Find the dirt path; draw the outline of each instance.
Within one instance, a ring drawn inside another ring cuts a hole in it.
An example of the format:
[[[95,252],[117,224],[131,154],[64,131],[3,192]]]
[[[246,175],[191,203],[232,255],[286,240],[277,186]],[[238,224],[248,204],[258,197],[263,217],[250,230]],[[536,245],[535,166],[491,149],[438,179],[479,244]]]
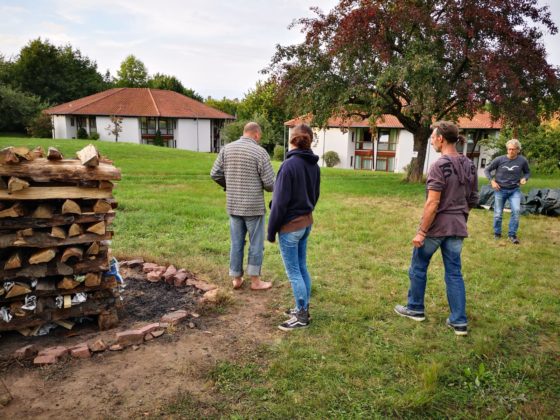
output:
[[[239,356],[282,336],[270,318],[269,303],[276,291],[252,292],[246,288],[235,293],[234,304],[222,315],[204,316],[200,318],[199,328],[191,329],[183,325],[174,332],[140,346],[136,351],[131,348],[118,352],[106,352],[84,360],[68,358],[56,365],[42,368],[14,367],[7,370],[2,378],[14,398],[8,406],[0,410],[0,418],[128,418],[154,414],[169,401],[180,394],[188,393],[195,399],[202,402],[211,398],[212,388],[204,374],[218,362],[226,360],[235,361]]]

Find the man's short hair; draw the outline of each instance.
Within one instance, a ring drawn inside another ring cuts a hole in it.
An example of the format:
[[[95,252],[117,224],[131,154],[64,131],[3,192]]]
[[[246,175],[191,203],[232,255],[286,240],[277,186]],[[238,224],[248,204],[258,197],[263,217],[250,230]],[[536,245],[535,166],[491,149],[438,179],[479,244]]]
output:
[[[506,148],[511,146],[516,147],[520,152],[521,148],[521,144],[518,139],[510,139],[510,140],[506,142]]]
[[[255,122],[248,122],[244,127],[243,133],[250,133],[255,134],[263,132],[259,124]]]
[[[431,125],[432,130],[437,130],[437,135],[441,135],[449,143],[456,143],[460,139],[458,126],[454,123],[449,121],[438,121]]]

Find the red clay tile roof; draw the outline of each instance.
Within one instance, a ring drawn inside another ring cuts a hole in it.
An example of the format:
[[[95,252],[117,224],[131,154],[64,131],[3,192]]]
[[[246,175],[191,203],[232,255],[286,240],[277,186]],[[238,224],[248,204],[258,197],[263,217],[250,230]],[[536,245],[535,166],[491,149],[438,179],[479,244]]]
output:
[[[47,109],[45,112],[51,115],[106,115],[150,117],[197,118],[220,119],[235,119],[235,117],[204,104],[188,97],[172,91],[146,88],[114,88]]]
[[[458,122],[461,129],[502,129],[502,124],[501,120],[496,121],[492,121],[490,114],[484,111],[474,115],[472,119],[464,117],[459,118]],[[328,120],[328,127],[342,127],[347,128],[364,127],[369,127],[369,120],[358,117],[346,119],[335,117]],[[395,116],[389,114],[385,114],[378,118],[375,125],[378,128],[404,128]],[[310,123],[312,117],[310,115],[303,117],[299,117],[285,122],[284,125],[291,127],[303,123]]]

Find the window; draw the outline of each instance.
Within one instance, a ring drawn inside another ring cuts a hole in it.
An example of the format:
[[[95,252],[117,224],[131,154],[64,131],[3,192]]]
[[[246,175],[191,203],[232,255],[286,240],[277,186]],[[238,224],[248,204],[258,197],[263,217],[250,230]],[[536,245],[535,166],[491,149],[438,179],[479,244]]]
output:
[[[356,131],[356,135],[354,138],[354,132],[352,132],[352,141],[356,140],[356,150],[373,150],[372,135],[370,129],[366,128],[357,128]]]
[[[75,126],[75,120],[72,116],[70,119],[70,124],[72,127]]]
[[[481,161],[480,166],[483,170],[485,168],[486,164],[486,158],[482,158]]]
[[[156,133],[156,118],[152,117],[142,117],[141,120],[141,130],[142,134],[151,134],[155,135]]]
[[[376,169],[377,171],[381,171],[394,172],[395,168],[395,158],[393,157],[378,157],[376,161]]]
[[[397,143],[397,129],[382,129],[379,131],[378,142],[378,151],[395,151]]]
[[[87,118],[85,117],[77,117],[77,119],[76,120],[78,129],[82,128],[86,129],[87,127]]]
[[[159,119],[159,129],[161,134],[164,135],[173,135],[174,123],[175,120],[171,119],[165,119],[161,118],[163,119]]]
[[[350,157],[350,167],[353,167],[353,158],[355,157],[351,156]]]
[[[89,125],[90,135],[91,133],[95,133],[97,132],[96,121],[96,117],[89,117]]]

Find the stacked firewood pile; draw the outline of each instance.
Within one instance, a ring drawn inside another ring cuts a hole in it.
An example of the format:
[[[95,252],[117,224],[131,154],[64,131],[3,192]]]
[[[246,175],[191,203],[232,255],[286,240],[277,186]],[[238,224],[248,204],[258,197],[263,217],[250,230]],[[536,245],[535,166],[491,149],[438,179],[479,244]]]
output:
[[[108,229],[115,216],[116,203],[112,196],[113,181],[120,179],[120,171],[107,160],[102,158],[92,144],[77,152],[78,159],[65,159],[57,149],[49,148],[46,155],[40,147],[32,150],[22,147],[10,147],[0,151],[0,331],[17,330],[26,335],[36,334],[46,323],[54,323],[68,327],[70,318],[99,315],[100,326],[110,327],[117,322],[115,306],[118,301],[117,278],[111,270],[110,251],[109,247],[113,232]]]

